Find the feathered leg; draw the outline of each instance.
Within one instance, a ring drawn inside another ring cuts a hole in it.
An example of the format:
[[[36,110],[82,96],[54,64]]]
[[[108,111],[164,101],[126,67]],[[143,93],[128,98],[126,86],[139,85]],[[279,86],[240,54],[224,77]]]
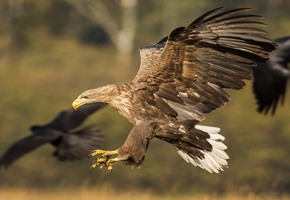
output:
[[[98,165],[100,168],[107,167],[108,171],[112,171],[112,165],[120,161],[124,161],[126,164],[139,166],[145,158],[145,154],[148,148],[149,142],[153,137],[153,132],[150,124],[145,122],[145,123],[136,124],[132,129],[127,138],[125,142],[121,147],[114,151],[96,150],[92,152],[91,156],[98,156],[92,166],[92,168],[96,168]],[[118,157],[112,158],[115,154]]]

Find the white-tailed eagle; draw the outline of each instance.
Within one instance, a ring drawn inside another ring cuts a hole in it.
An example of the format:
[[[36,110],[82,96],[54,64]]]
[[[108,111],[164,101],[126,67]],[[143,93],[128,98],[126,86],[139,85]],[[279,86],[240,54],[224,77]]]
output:
[[[109,85],[95,89],[88,90],[81,94],[72,104],[75,109],[85,104],[100,102],[104,102],[115,108],[134,125],[125,142],[121,147],[113,151],[96,150],[90,155],[98,157],[92,167],[100,166],[111,170],[114,163],[121,161],[133,165],[140,165],[144,159],[147,148],[151,139],[158,138],[172,144],[183,159],[187,162],[211,172],[217,173],[227,165],[228,156],[225,151],[224,137],[219,134],[220,128],[198,125],[196,124],[205,119],[205,114],[225,104],[231,98],[222,88],[241,89],[245,84],[242,79],[252,79],[252,68],[256,66],[256,62],[263,62],[268,59],[269,54],[275,47],[274,43],[265,37],[265,31],[256,28],[264,24],[259,22],[260,16],[254,15],[242,14],[249,9],[242,8],[222,12],[217,8],[206,13],[186,27],[181,27],[172,31],[169,36],[164,38],[152,46],[147,46],[140,49],[141,61],[140,68],[134,79],[129,83]]]

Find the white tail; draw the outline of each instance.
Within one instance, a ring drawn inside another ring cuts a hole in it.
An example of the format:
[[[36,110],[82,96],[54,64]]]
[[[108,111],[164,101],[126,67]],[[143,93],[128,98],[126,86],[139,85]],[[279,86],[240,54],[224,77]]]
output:
[[[225,140],[224,136],[223,136],[219,134],[220,128],[207,126],[200,125],[196,125],[195,128],[203,131],[209,134],[210,136],[211,137],[206,140],[212,145],[212,150],[210,151],[203,150],[199,150],[202,154],[203,152],[204,157],[202,158],[188,154],[182,150],[176,147],[178,154],[187,162],[206,170],[211,173],[213,172],[218,173],[220,172],[218,171],[223,171],[223,168],[227,166],[227,161],[225,160],[229,158],[229,157],[224,150],[228,149],[227,148],[227,146],[222,142]]]

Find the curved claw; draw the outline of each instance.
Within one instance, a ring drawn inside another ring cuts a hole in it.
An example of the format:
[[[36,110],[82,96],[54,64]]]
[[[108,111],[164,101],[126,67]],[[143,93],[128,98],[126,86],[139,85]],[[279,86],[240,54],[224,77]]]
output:
[[[118,153],[115,149],[115,151],[109,151],[97,149],[98,150],[91,151],[93,152],[89,155],[92,156],[98,156],[99,155],[103,157],[106,156],[118,155]]]
[[[112,172],[112,167],[113,169],[112,165],[111,165],[107,167],[107,170],[110,172],[108,173]]]
[[[110,174],[112,171],[113,166],[111,165],[119,160],[116,158],[112,159],[110,158],[114,155],[118,155],[118,152],[116,151],[108,151],[102,150],[96,149],[98,150],[94,150],[90,155],[91,156],[99,156],[91,166],[91,168],[96,168],[99,164],[99,169],[106,167]]]

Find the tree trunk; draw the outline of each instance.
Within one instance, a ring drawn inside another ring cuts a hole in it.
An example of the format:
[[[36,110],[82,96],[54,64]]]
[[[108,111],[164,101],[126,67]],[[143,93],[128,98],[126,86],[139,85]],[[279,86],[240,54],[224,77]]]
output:
[[[120,0],[119,4],[119,8],[121,12],[121,16],[111,14],[110,10],[106,6],[102,1],[90,0],[82,0],[84,1],[76,0],[65,0],[72,5],[83,15],[87,17],[97,24],[101,25],[107,33],[110,39],[117,50],[117,58],[124,60],[130,59],[133,49],[136,32],[136,25],[137,15],[136,10],[137,4],[137,0]]]

